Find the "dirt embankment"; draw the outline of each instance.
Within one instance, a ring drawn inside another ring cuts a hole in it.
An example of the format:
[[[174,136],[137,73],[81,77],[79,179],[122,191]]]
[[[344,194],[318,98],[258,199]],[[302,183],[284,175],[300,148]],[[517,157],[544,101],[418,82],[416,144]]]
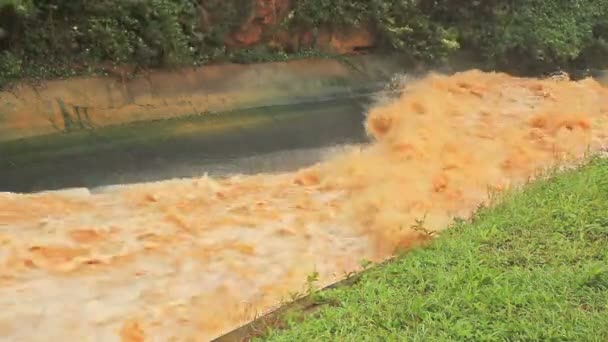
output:
[[[0,336],[18,341],[83,340],[93,335],[102,340],[141,341],[147,336],[162,340],[207,340],[238,326],[289,298],[290,293],[301,291],[309,273],[318,272],[321,285],[330,283],[357,269],[361,258],[378,261],[390,256],[396,247],[406,247],[425,237],[414,228],[422,219],[424,228],[433,231],[443,230],[454,217],[466,217],[494,191],[501,191],[522,183],[546,167],[579,161],[588,150],[597,151],[608,143],[608,91],[590,78],[582,81],[522,79],[500,74],[471,71],[450,76],[433,75],[405,85],[399,98],[383,101],[370,111],[365,126],[376,141],[370,145],[356,147],[325,162],[299,172],[274,175],[238,176],[225,179],[197,178],[115,187],[93,195],[85,191],[28,195],[0,194],[0,307]]]

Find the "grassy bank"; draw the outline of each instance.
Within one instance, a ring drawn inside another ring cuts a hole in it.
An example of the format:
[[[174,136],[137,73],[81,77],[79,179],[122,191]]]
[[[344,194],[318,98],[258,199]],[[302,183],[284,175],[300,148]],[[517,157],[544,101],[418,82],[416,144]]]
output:
[[[352,286],[315,294],[315,301],[320,305],[313,313],[291,312],[284,317],[283,328],[269,331],[263,339],[274,341],[390,341],[399,340],[432,341],[458,340],[469,341],[515,340],[544,341],[603,341],[608,334],[608,159],[595,159],[581,169],[558,174],[547,180],[540,180],[526,187],[524,192],[506,194],[497,207],[480,210],[472,222],[459,222],[429,247],[411,252],[395,261],[368,271]]]

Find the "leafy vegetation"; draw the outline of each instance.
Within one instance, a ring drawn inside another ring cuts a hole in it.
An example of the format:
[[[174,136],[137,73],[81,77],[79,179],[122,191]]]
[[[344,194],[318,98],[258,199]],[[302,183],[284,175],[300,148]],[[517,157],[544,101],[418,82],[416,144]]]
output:
[[[15,79],[60,77],[81,73],[94,73],[115,65],[129,65],[138,68],[151,68],[193,65],[215,61],[251,62],[314,55],[307,46],[301,51],[284,50],[264,39],[257,45],[237,49],[228,47],[227,38],[251,18],[256,9],[255,0],[71,0],[0,0],[0,86]],[[608,39],[608,0],[523,0],[503,1],[437,0],[431,1],[409,0],[297,0],[275,29],[316,34],[323,29],[340,29],[365,26],[371,29],[379,39],[377,48],[402,52],[418,60],[441,61],[460,48],[474,51],[480,58],[480,62],[491,68],[506,68],[511,65],[531,70],[547,68],[594,65],[607,67]]]
[[[418,1],[404,0],[397,1],[377,0],[303,0],[296,3],[291,20],[293,26],[303,28],[314,29],[328,25],[339,28],[346,27],[370,26],[376,33],[381,42],[380,47],[405,52],[413,57],[424,60],[437,60],[442,58],[458,47],[456,32],[445,27],[441,21],[431,21],[430,11],[425,11]]]
[[[608,53],[605,42],[608,37],[607,23],[608,13],[608,0],[528,0],[502,1],[498,0],[484,1],[459,1],[439,0],[435,20],[446,20],[459,30],[460,39],[465,46],[480,52],[483,60],[493,66],[503,68],[514,65],[520,68],[532,69],[574,66],[608,66],[606,59],[598,59],[597,57]]]
[[[397,341],[494,341],[517,340],[542,341],[601,341],[608,333],[608,250],[608,159],[595,159],[580,170],[565,172],[527,186],[523,192],[506,194],[494,208],[480,210],[472,223],[460,222],[429,246],[364,273],[353,286],[316,293],[316,309],[313,313],[289,312],[283,316],[283,328],[268,331],[263,339],[273,341]]]

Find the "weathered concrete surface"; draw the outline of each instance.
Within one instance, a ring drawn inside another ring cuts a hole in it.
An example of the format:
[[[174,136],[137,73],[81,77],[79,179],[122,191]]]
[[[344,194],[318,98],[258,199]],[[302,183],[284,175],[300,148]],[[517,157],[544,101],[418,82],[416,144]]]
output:
[[[363,92],[379,86],[393,74],[403,69],[400,62],[396,59],[367,56],[359,56],[343,61],[331,59],[315,59],[247,65],[227,64],[184,69],[173,71],[156,71],[127,80],[108,77],[86,77],[63,80],[50,81],[40,85],[21,84],[10,90],[0,92],[0,141],[4,141],[40,135],[142,121],[265,106],[313,101],[326,96],[345,96],[354,92]]]

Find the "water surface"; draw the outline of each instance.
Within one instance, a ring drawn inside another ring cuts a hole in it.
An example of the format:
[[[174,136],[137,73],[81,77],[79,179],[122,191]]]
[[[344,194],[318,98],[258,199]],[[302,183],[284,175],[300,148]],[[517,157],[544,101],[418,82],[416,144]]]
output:
[[[259,108],[219,114],[208,114],[186,118],[143,123],[34,138],[23,140],[0,143],[0,192],[28,192],[75,187],[86,187],[91,188],[108,185],[160,180],[169,178],[199,176],[206,173],[210,175],[249,174],[264,172],[277,172],[293,170],[315,163],[323,157],[327,147],[361,142],[365,140],[365,134],[362,124],[365,110],[369,103],[369,97],[361,96],[350,98],[294,105]]]

